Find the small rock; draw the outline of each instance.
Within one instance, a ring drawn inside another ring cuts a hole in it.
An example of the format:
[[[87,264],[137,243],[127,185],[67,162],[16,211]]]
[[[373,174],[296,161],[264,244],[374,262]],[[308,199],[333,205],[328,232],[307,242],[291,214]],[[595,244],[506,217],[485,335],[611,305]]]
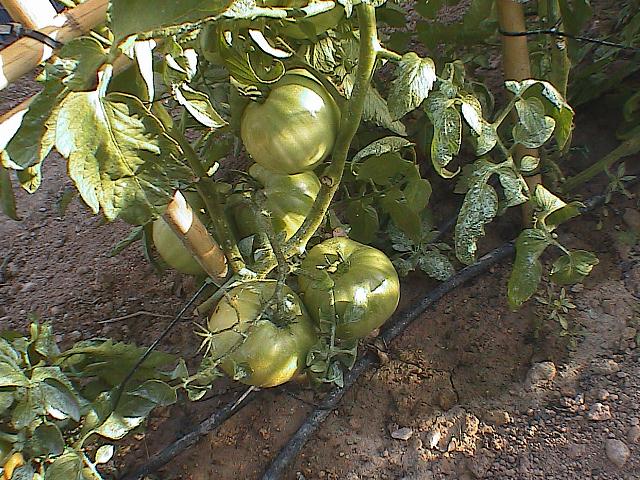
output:
[[[601,401],[606,401],[609,397],[610,395],[608,391],[604,389],[598,389],[595,396],[596,396],[597,399]]]
[[[597,402],[592,405],[587,414],[587,416],[590,420],[597,421],[606,421],[611,419],[612,417],[609,406]]]
[[[630,428],[627,434],[627,439],[631,444],[638,443],[640,440],[640,426],[636,425]]]
[[[553,381],[557,373],[556,367],[554,363],[550,361],[546,361],[544,362],[536,363],[532,365],[527,374],[525,381],[525,387],[529,390],[543,386],[545,383]]]
[[[594,373],[601,375],[610,375],[620,371],[621,367],[617,362],[612,359],[596,359],[591,362],[591,368]]]
[[[457,396],[456,392],[450,389],[444,389],[439,393],[438,398],[438,403],[440,407],[441,407],[443,411],[447,411],[457,404],[458,400],[458,396]]]
[[[608,439],[605,446],[606,454],[610,461],[620,468],[626,463],[629,458],[631,453],[629,449],[626,444],[619,440],[615,439]]]
[[[496,426],[501,426],[510,423],[511,419],[509,413],[503,410],[491,410],[486,412],[484,416],[484,420],[488,423],[490,423]]]
[[[413,435],[413,431],[412,429],[407,427],[403,427],[391,432],[391,437],[395,439],[406,441],[410,439]]]
[[[22,293],[28,293],[33,291],[37,289],[37,286],[35,282],[28,282],[24,284],[23,284],[19,291]]]
[[[636,426],[640,425],[640,419],[636,417],[632,417],[629,421],[630,425],[635,426]]]
[[[567,455],[571,458],[575,460],[580,458],[584,456],[586,452],[586,445],[582,444],[572,443],[567,446]]]
[[[57,306],[53,306],[50,310],[51,315],[53,316],[62,315],[60,314],[64,313],[64,308],[60,306],[56,305]]]

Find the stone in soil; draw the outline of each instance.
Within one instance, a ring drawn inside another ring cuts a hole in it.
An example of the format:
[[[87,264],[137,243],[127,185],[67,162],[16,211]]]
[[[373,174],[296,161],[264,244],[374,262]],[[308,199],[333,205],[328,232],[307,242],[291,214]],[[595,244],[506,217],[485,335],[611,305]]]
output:
[[[591,420],[596,421],[606,421],[611,419],[612,417],[609,405],[603,405],[602,403],[596,402],[590,408],[586,416]]]
[[[556,367],[554,363],[550,361],[546,361],[533,364],[527,374],[525,381],[525,387],[527,390],[531,390],[535,388],[540,388],[544,386],[555,379],[557,372]]]
[[[631,454],[630,450],[626,444],[619,440],[615,439],[608,439],[606,443],[605,448],[606,454],[610,461],[614,464],[619,468],[623,467],[629,458]]]

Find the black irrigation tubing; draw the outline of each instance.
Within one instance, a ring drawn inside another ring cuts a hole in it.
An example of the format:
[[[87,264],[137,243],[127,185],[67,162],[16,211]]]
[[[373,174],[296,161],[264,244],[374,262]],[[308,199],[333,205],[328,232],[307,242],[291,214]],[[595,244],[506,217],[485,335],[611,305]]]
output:
[[[616,48],[621,50],[625,50],[639,52],[640,48],[600,39],[575,35],[561,31],[556,28],[552,28],[548,29],[541,29],[513,32],[515,31],[505,31],[499,28],[499,33],[504,36],[510,36],[515,37],[524,36],[547,35],[554,35],[554,36],[567,38],[586,43],[591,43]]]
[[[265,473],[261,480],[278,480],[298,454],[305,444],[340,401],[347,389],[355,383],[359,376],[377,361],[376,356],[368,352],[358,360],[352,369],[346,374],[343,388],[334,388],[327,394],[322,402],[310,415],[281,451]],[[511,241],[484,256],[474,264],[463,269],[446,282],[435,288],[410,309],[394,316],[389,325],[382,333],[380,337],[386,344],[396,338],[411,322],[417,318],[429,307],[449,292],[483,272],[496,263],[514,253],[514,241]],[[215,412],[193,430],[152,456],[147,462],[132,472],[124,474],[119,480],[138,480],[165,465],[178,455],[198,442],[200,438],[219,427],[228,419],[256,398],[255,392],[249,391],[235,396],[233,400]],[[587,200],[580,210],[583,215],[605,202],[605,195],[600,195]],[[445,231],[452,227],[452,222],[446,222],[440,229]],[[628,182],[627,186],[639,183],[638,181]]]

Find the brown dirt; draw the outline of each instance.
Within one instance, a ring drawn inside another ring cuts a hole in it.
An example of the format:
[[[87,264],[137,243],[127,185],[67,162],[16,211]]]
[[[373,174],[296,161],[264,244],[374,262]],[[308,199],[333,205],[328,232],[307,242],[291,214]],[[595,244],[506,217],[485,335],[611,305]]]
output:
[[[561,234],[569,246],[595,251],[601,260],[591,276],[568,293],[576,307],[567,316],[577,332],[573,349],[555,323],[546,322],[539,331],[534,328],[541,317],[540,307],[534,300],[515,313],[507,308],[505,298],[508,265],[498,265],[482,277],[449,294],[413,324],[387,351],[377,368],[366,373],[348,393],[293,466],[286,479],[584,479],[640,479],[640,459],[637,426],[640,421],[640,351],[638,345],[640,278],[640,248],[619,242],[618,233],[637,226],[625,209],[638,212],[636,201],[616,197],[613,205],[572,222]],[[145,344],[169,322],[164,316],[176,313],[193,290],[193,282],[176,274],[157,275],[146,262],[139,246],[133,246],[114,259],[108,256],[109,249],[129,232],[122,223],[104,224],[76,199],[62,218],[56,204],[69,184],[63,159],[53,154],[46,160],[44,185],[35,195],[18,194],[21,223],[0,216],[0,264],[7,257],[6,280],[0,286],[0,328],[26,329],[30,313],[52,323],[63,344],[100,335]],[[258,399],[157,474],[161,479],[256,479],[321,397],[299,385],[259,392]],[[126,445],[128,465],[138,463],[196,425],[240,387],[223,382],[208,400],[194,404],[184,402],[154,416],[140,442]],[[585,114],[578,122],[579,143],[587,144],[592,152],[607,151],[612,141],[601,133],[612,128],[602,116]],[[162,348],[192,359],[199,344],[188,320],[176,328]],[[404,300],[424,294],[433,284],[411,277],[403,285]],[[610,459],[613,438],[621,441],[631,450],[627,462],[619,468]],[[33,84],[24,83],[1,101],[2,112],[33,90]],[[484,245],[498,244],[504,227],[492,230],[493,238]],[[121,321],[118,317],[137,314]]]

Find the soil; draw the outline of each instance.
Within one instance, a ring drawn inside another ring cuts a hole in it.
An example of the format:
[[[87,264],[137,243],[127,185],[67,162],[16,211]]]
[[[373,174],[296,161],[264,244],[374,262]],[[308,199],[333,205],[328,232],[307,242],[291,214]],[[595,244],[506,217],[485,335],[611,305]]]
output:
[[[621,241],[620,232],[640,232],[636,200],[617,195],[609,205],[577,219],[559,233],[567,246],[597,252],[600,262],[589,277],[566,292],[575,307],[566,313],[570,334],[545,316],[548,312],[534,299],[514,313],[506,305],[506,286],[510,265],[497,265],[484,275],[451,293],[423,315],[380,355],[380,364],[362,376],[304,450],[285,478],[290,479],[563,479],[640,480],[640,308],[640,247]],[[65,161],[53,153],[46,161],[43,186],[35,195],[17,194],[21,223],[0,217],[0,328],[25,330],[33,316],[52,323],[62,345],[93,337],[108,337],[147,345],[194,292],[194,280],[175,273],[157,274],[147,262],[138,243],[114,258],[108,251],[130,231],[124,223],[105,224],[75,198],[62,216],[57,204],[72,185],[65,172]],[[300,384],[258,392],[257,399],[158,473],[157,479],[257,479],[322,396]],[[191,429],[243,387],[223,381],[205,401],[180,404],[157,413],[135,442],[127,442],[111,468],[112,475],[145,459]],[[594,108],[579,115],[575,145],[588,146],[592,161],[611,149],[614,126]],[[192,360],[199,344],[190,318],[179,324],[161,348]],[[0,111],[6,111],[36,89],[28,79],[3,92]],[[403,283],[403,308],[435,285],[412,276]],[[511,230],[504,220],[481,245],[485,251],[507,240]]]

